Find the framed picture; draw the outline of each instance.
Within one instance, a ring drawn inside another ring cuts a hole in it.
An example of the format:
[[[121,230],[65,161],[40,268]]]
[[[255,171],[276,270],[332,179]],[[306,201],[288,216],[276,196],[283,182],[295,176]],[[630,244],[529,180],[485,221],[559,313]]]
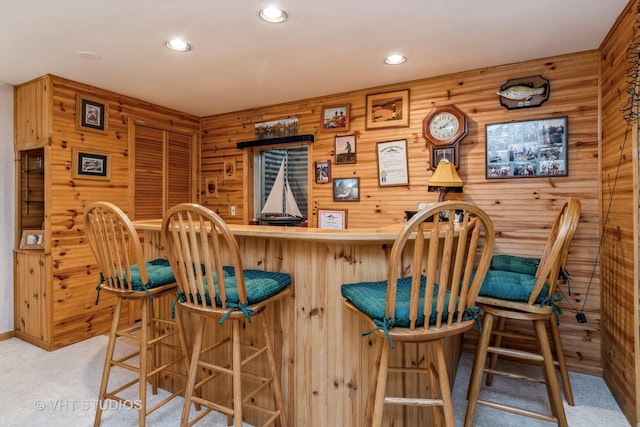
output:
[[[355,134],[350,134],[352,135],[335,136],[335,164],[341,164],[356,163],[356,138]]]
[[[350,104],[344,104],[342,105],[330,106],[322,107],[321,118],[321,123],[320,132],[345,132],[349,130],[350,126]]]
[[[341,230],[347,228],[347,210],[332,210],[318,209],[318,228],[327,229],[334,229]]]
[[[254,124],[255,138],[257,140],[281,137],[285,137],[298,135],[298,117],[256,123]]]
[[[325,161],[315,162],[315,182],[322,184],[331,182],[331,163],[330,159]]]
[[[224,159],[224,173],[223,180],[226,181],[235,181],[237,178],[237,168],[236,161],[235,157],[230,159]]]
[[[458,144],[450,147],[437,147],[431,146],[431,157],[430,166],[432,170],[435,170],[441,160],[446,159],[450,162],[454,164],[455,168],[458,168],[459,162],[459,155]]]
[[[359,201],[359,178],[335,178],[333,181],[333,201]]]
[[[408,167],[407,144],[407,140],[394,140],[396,141],[381,142],[377,144],[378,181],[379,187],[390,186],[405,186],[409,184]]]
[[[110,153],[93,150],[89,151],[90,150],[85,151],[77,148],[72,148],[72,177],[75,179],[85,179],[108,180],[110,179]]]
[[[22,233],[19,249],[44,249],[44,230],[24,230]]]
[[[108,130],[108,105],[107,101],[85,94],[76,94],[76,130],[88,131],[106,134]]]
[[[491,124],[486,124],[486,179],[535,177],[550,176],[568,176],[568,160],[567,142],[568,128],[567,117],[557,117],[525,121]]]
[[[396,127],[405,127],[409,126],[409,89],[385,93],[371,94],[366,96],[366,121],[365,125],[366,129],[374,129]]]

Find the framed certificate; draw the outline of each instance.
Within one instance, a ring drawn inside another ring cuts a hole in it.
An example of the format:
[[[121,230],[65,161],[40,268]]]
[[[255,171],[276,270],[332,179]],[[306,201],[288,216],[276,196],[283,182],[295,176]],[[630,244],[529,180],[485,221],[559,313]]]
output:
[[[397,140],[395,141],[381,142],[377,144],[378,176],[378,183],[380,187],[389,186],[404,186],[409,185],[407,148],[407,140]]]
[[[330,210],[318,209],[318,228],[327,229],[336,229],[338,230],[347,228],[347,210]]]

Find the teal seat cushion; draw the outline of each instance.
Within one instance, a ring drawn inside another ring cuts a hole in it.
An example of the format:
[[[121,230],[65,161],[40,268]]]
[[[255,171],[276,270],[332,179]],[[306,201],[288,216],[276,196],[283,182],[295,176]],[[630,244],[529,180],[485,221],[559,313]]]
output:
[[[248,269],[243,271],[245,282],[245,286],[247,297],[247,304],[250,305],[256,304],[276,295],[291,285],[292,282],[291,275],[287,273],[271,272],[259,270]],[[223,269],[224,280],[227,298],[226,303],[237,304],[239,303],[237,288],[237,281],[234,268],[229,266],[224,266]],[[221,307],[222,305],[218,288],[218,277],[214,274],[216,306]],[[210,294],[207,285],[205,300],[207,305],[212,305]],[[201,296],[198,294],[198,301],[201,301]]]
[[[135,265],[131,266],[132,282],[132,286],[133,290],[140,290],[154,288],[175,282],[175,278],[172,270],[169,264],[169,261],[165,259],[155,259],[155,260],[147,262],[145,264],[149,279],[149,283],[143,284],[141,280],[139,266]]]
[[[524,302],[528,301],[537,280],[535,276],[509,271],[497,270],[491,269],[488,270],[479,293],[480,296],[490,297],[509,301]],[[544,301],[548,293],[548,287],[546,284],[535,302],[540,303]]]
[[[348,300],[359,310],[366,314],[371,318],[380,322],[385,322],[385,316],[386,298],[387,284],[386,280],[377,282],[366,282],[351,284],[343,284],[341,287],[342,296]],[[397,295],[394,321],[393,326],[406,327],[410,326],[409,315],[409,311],[411,284],[411,277],[398,279],[397,290]],[[416,321],[416,326],[424,326],[425,320],[423,313],[426,277],[422,276],[421,281],[418,313],[418,317]],[[431,315],[429,319],[429,325],[435,324],[435,320],[436,316],[435,311],[436,303],[435,296],[437,296],[438,286],[436,285],[434,289],[434,302],[432,306]],[[443,321],[447,316],[447,309],[449,298],[449,291],[447,291],[445,303],[445,312],[443,315]]]
[[[499,270],[530,275],[535,276],[540,260],[539,258],[531,258],[509,255],[504,255],[494,255],[491,260],[490,269],[495,270]]]

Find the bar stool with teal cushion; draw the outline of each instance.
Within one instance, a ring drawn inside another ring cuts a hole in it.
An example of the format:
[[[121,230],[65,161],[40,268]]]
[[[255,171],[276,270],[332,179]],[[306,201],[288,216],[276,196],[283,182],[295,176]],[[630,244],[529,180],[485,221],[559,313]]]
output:
[[[484,314],[482,332],[479,340],[468,393],[468,404],[465,426],[472,427],[478,403],[492,408],[557,423],[565,427],[567,423],[555,366],[558,366],[567,403],[574,406],[571,387],[558,326],[560,311],[556,303],[562,298],[556,291],[558,279],[562,277],[572,239],[579,221],[581,206],[579,200],[570,197],[559,211],[551,228],[544,251],[540,260],[510,255],[495,255],[476,301]],[[490,386],[496,374],[512,380],[523,380],[545,383],[551,413],[528,409],[489,400],[480,395],[482,378],[486,371],[486,385]],[[497,364],[499,356],[543,366],[543,378],[526,377],[514,370],[500,369]],[[528,335],[520,331],[509,331],[506,327],[507,320],[532,322],[535,335]],[[489,363],[485,368],[486,359],[490,354]],[[551,332],[551,341],[548,336],[547,326]]]
[[[403,227],[394,243],[389,256],[386,280],[342,285],[341,290],[346,307],[364,319],[369,328],[363,335],[373,335],[375,343],[365,418],[365,426],[381,426],[383,419],[383,409],[385,404],[433,407],[434,425],[455,426],[455,422],[443,340],[462,333],[478,325],[478,310],[474,303],[493,254],[495,234],[492,222],[486,213],[476,206],[463,202],[441,202],[430,208],[416,213]],[[411,374],[423,374],[428,382],[429,396],[389,396],[386,387],[388,373]],[[424,345],[425,363],[417,361],[415,366],[389,366],[390,355],[397,345]],[[385,424],[395,424],[398,420],[386,420]],[[447,221],[439,222],[439,217],[447,217]],[[455,211],[460,215],[449,214]]]
[[[110,332],[95,418],[95,426],[100,425],[105,400],[109,399],[119,402],[120,408],[131,408],[138,411],[138,426],[144,426],[148,415],[185,391],[182,387],[158,402],[148,405],[147,384],[151,380],[153,395],[157,394],[160,379],[179,378],[184,382],[189,365],[189,356],[180,311],[173,317],[170,309],[161,317],[155,314],[154,301],[166,297],[165,307],[170,307],[177,294],[177,286],[171,267],[166,259],[145,261],[141,243],[133,225],[125,213],[117,206],[108,202],[95,202],[86,207],[84,215],[85,233],[100,270],[100,283],[98,287],[98,296],[102,293],[116,297],[116,304]],[[130,326],[121,318],[122,308],[129,306],[128,302],[137,302],[141,307],[140,321]],[[109,384],[110,374],[113,368],[120,368],[135,372],[137,376],[126,384]],[[138,342],[135,350],[114,358],[117,343],[129,343]],[[155,365],[159,350],[169,359],[160,366]],[[130,397],[128,388],[138,385],[137,399]]]
[[[259,425],[264,426],[279,422],[282,427],[287,427],[279,373],[272,346],[272,332],[264,321],[264,312],[268,306],[291,295],[292,279],[289,273],[244,269],[240,249],[235,238],[222,218],[204,206],[186,203],[175,206],[165,214],[161,231],[163,243],[180,289],[178,304],[198,321],[181,420],[181,426],[192,425],[214,410],[227,414],[229,425],[241,426],[247,412],[258,413]],[[247,337],[254,326],[261,328],[262,342]],[[192,403],[204,405],[206,409],[190,417]],[[209,330],[205,330],[208,320],[215,320]],[[262,357],[264,364],[255,363]],[[221,350],[230,347],[228,351]]]

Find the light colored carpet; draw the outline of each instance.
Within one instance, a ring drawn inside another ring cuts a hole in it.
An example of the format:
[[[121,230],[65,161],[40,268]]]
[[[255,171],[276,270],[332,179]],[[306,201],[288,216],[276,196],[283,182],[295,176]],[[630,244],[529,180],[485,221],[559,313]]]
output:
[[[105,336],[99,336],[52,352],[48,352],[16,338],[0,341],[0,358],[3,362],[3,371],[0,377],[0,427],[23,427],[38,426],[59,427],[92,426],[107,340]],[[572,407],[565,405],[569,427],[629,427],[628,423],[601,378],[579,374],[571,374],[576,406]],[[475,426],[506,427],[525,427],[548,426],[552,424],[506,413],[479,406],[475,420]],[[546,405],[544,385],[533,384],[513,386],[510,380],[497,378],[489,392],[499,395],[498,399],[515,401],[514,389],[545,411]],[[462,425],[466,406],[466,392],[473,355],[463,353],[454,387],[453,396],[458,425]],[[178,426],[182,407],[182,398],[177,398],[149,416],[147,424],[151,426]],[[137,415],[128,410],[107,411],[103,416],[103,426],[112,427],[137,426]],[[226,418],[218,413],[211,413],[198,425],[209,426],[226,426]],[[154,401],[161,399],[165,393],[152,397]]]

